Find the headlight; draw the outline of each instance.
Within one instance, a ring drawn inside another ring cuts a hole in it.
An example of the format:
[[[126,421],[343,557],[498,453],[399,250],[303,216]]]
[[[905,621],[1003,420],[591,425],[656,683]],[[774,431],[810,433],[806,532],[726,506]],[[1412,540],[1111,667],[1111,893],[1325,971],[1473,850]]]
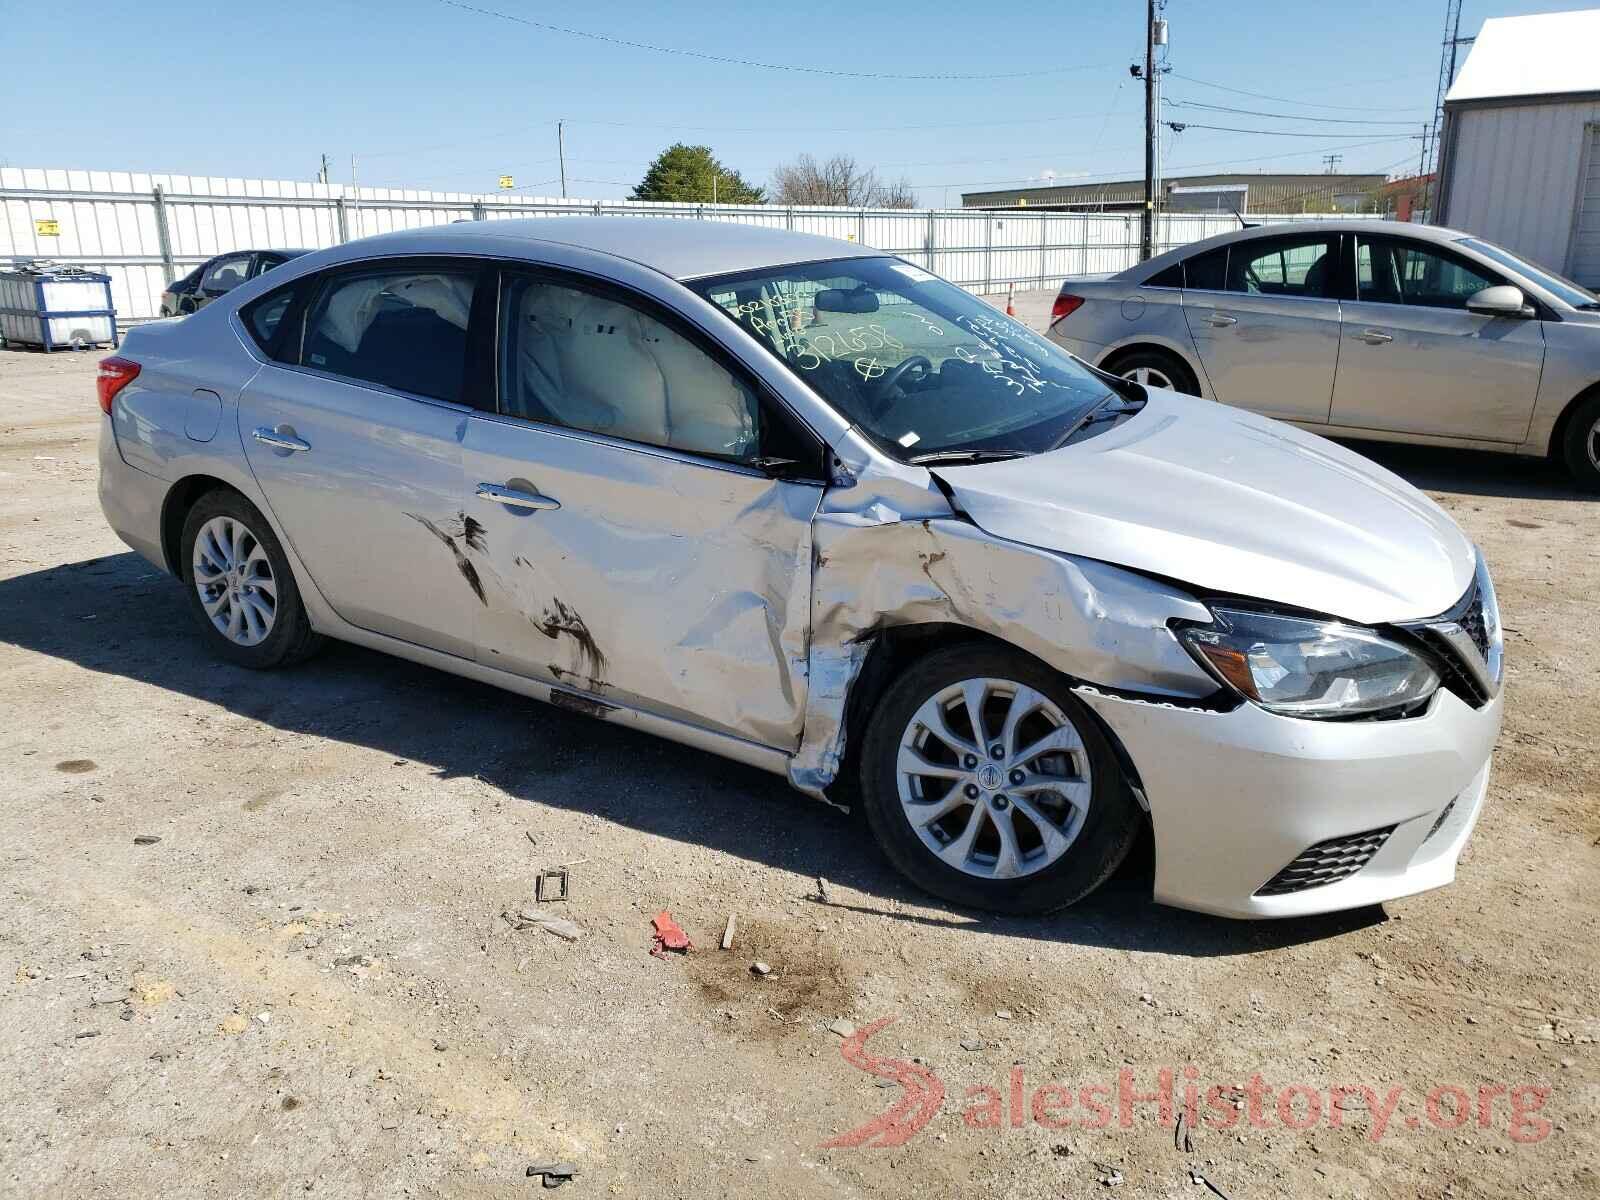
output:
[[[1246,698],[1275,713],[1305,717],[1353,716],[1409,707],[1429,697],[1439,685],[1439,678],[1427,662],[1407,647],[1361,627],[1250,611],[1214,608],[1215,624],[1181,628],[1180,637],[1197,660]]]

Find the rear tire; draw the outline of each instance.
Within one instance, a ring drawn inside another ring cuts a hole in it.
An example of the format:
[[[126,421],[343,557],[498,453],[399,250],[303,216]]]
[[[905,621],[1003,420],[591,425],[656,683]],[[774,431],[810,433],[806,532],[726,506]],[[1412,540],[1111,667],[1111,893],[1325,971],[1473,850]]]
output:
[[[235,491],[218,489],[202,494],[187,514],[180,541],[180,565],[190,604],[208,647],[219,656],[250,669],[270,669],[304,660],[320,649],[324,639],[312,630],[284,551],[267,521],[256,507]]]
[[[936,652],[912,665],[884,694],[868,724],[860,758],[862,808],[869,826],[890,862],[920,888],[955,904],[1009,914],[1043,913],[1066,907],[1090,893],[1117,869],[1135,842],[1144,821],[1101,729],[1062,677],[1028,656],[1005,647],[968,644]],[[980,737],[973,738],[972,704],[977,704]]]
[[[1118,376],[1147,386],[1160,387],[1195,396],[1201,395],[1199,386],[1194,374],[1183,360],[1168,351],[1147,347],[1142,347],[1115,356],[1103,369]]]
[[[1578,485],[1586,490],[1600,492],[1600,395],[1595,395],[1579,404],[1568,421],[1560,450],[1568,470]]]

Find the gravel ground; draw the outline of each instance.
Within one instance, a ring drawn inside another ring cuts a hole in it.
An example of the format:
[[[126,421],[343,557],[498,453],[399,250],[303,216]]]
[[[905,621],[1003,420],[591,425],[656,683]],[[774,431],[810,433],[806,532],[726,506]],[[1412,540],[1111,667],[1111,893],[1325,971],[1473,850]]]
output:
[[[1181,1196],[1296,1197],[1600,1196],[1597,915],[1599,911],[1600,509],[1545,465],[1463,453],[1364,447],[1438,498],[1488,552],[1509,629],[1506,721],[1487,809],[1453,887],[1378,909],[1271,925],[1229,922],[1153,906],[1147,850],[1094,899],[1050,921],[983,918],[934,904],[890,873],[857,825],[760,773],[347,645],[292,671],[257,675],[208,659],[191,631],[180,588],[120,545],[96,505],[94,356],[0,351],[0,828],[6,918],[0,929],[0,1193],[23,1196],[521,1196],[540,1185],[529,1164],[572,1163],[571,1196]],[[548,907],[582,927],[575,943],[504,919],[530,905],[537,871],[570,863],[572,900]],[[842,1034],[889,1018],[864,1053],[922,1062],[914,1094],[849,1063]],[[1158,1092],[1163,1068],[1201,1097],[1188,1143],[1154,1099],[1118,1113],[1119,1072],[1139,1096]],[[825,1149],[908,1094],[933,1099],[945,1099],[924,1127],[884,1125]],[[650,917],[668,907],[696,942],[687,957],[650,957]],[[739,918],[732,952],[717,949],[728,913]],[[1049,297],[1026,296],[1018,308],[1036,318]],[[1333,1099],[1337,1084],[1375,1089]]]

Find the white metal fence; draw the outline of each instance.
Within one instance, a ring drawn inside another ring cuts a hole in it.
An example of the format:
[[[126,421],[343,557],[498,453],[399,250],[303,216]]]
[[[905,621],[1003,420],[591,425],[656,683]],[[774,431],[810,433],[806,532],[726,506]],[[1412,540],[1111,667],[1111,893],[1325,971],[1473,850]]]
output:
[[[239,249],[321,248],[367,235],[463,220],[589,214],[726,220],[833,236],[897,254],[978,293],[1057,285],[1068,275],[1125,269],[1139,260],[1138,214],[1082,214],[661,203],[520,197],[508,193],[464,194],[277,181],[121,172],[0,167],[0,259],[41,259],[108,272],[120,320],[156,317],[163,286],[213,255]],[[1232,215],[1171,214],[1160,219],[1157,241],[1161,251],[1238,227]],[[1251,214],[1251,222],[1300,219]]]

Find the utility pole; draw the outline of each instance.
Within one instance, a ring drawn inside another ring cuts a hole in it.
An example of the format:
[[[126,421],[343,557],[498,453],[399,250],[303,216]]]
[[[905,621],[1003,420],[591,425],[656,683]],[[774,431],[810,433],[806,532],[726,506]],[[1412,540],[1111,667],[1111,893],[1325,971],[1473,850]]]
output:
[[[357,182],[356,155],[352,154],[350,158],[351,170],[352,212],[354,219],[355,235],[358,239],[361,235],[361,226],[359,208],[359,188]]]
[[[1335,173],[1337,168],[1342,162],[1342,154],[1333,153],[1323,156],[1323,160],[1326,169],[1325,173],[1331,175]]]
[[[1141,262],[1154,256],[1154,207],[1155,191],[1156,97],[1155,88],[1156,0],[1147,0],[1147,27],[1146,54],[1143,72],[1145,88],[1145,159],[1144,202],[1141,225]]]
[[[329,182],[329,162],[327,154],[323,153],[320,157],[320,169],[318,177],[318,182],[325,185]]]
[[[564,121],[558,120],[557,124],[558,140],[558,156],[560,167],[561,194],[563,199],[567,199],[567,188],[564,152]]]

